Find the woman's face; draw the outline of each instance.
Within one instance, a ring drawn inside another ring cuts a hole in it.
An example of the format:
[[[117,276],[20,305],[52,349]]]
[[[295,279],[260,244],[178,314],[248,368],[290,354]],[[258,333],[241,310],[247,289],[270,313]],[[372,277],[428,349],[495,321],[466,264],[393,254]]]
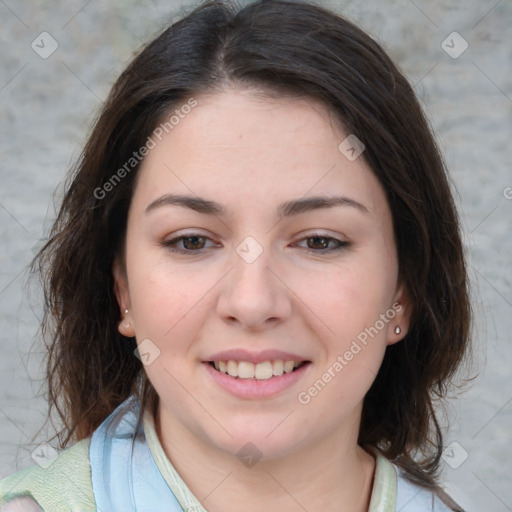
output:
[[[135,334],[145,369],[160,398],[159,413],[161,431],[186,438],[206,448],[236,454],[243,446],[256,446],[261,456],[271,459],[300,448],[312,448],[323,439],[348,439],[356,443],[363,398],[377,375],[387,345],[397,342],[407,333],[408,313],[404,290],[397,284],[398,266],[390,211],[381,185],[362,158],[352,151],[349,136],[334,125],[322,103],[301,99],[264,99],[244,90],[196,96],[197,104],[158,140],[142,163],[128,216],[125,265],[115,265],[116,290],[121,309],[128,309],[119,330],[128,337]]]

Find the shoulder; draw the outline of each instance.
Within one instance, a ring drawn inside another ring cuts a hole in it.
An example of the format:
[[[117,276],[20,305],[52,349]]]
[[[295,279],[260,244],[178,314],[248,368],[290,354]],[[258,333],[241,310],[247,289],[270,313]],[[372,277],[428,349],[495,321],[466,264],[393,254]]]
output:
[[[89,455],[90,438],[86,438],[60,453],[58,457],[50,463],[30,467],[13,474],[0,481],[0,512],[28,512],[44,510],[53,512],[61,510],[81,512],[95,510],[95,504],[92,489]]]
[[[446,512],[461,511],[462,509],[442,490],[436,491],[422,487],[409,481],[405,478],[404,473],[396,466],[394,466],[397,476],[397,493],[396,510],[403,512]]]

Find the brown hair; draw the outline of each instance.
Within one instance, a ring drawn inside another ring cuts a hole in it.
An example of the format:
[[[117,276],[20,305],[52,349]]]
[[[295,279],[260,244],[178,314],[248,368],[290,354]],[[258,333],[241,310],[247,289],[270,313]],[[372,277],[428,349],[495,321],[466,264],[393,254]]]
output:
[[[399,261],[399,279],[405,284],[414,308],[410,330],[402,341],[387,348],[381,369],[365,398],[358,443],[377,447],[403,469],[411,480],[434,489],[442,450],[442,435],[434,409],[436,398],[445,396],[469,345],[470,315],[467,278],[458,220],[443,161],[411,86],[379,45],[364,32],[340,16],[322,8],[302,2],[273,0],[256,2],[240,9],[220,1],[209,1],[161,33],[136,56],[115,83],[68,182],[65,196],[48,241],[32,264],[43,277],[46,306],[42,329],[48,350],[49,415],[54,407],[65,425],[58,435],[62,446],[90,435],[118,405],[133,393],[155,410],[158,398],[138,358],[134,357],[135,340],[123,337],[117,329],[121,314],[114,295],[112,265],[122,252],[128,211],[139,165],[135,165],[105,194],[98,192],[144,143],[163,117],[196,94],[235,85],[256,88],[276,94],[300,95],[322,100],[350,133],[354,134],[367,146],[363,156],[384,187],[392,213]]]

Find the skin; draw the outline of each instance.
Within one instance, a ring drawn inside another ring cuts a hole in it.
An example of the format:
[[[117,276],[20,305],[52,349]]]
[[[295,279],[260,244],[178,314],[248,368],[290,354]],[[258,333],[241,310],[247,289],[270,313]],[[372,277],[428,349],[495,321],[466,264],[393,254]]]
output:
[[[114,265],[117,298],[124,318],[118,328],[125,336],[136,336],[138,344],[149,338],[161,354],[145,369],[160,398],[155,424],[163,448],[183,479],[209,512],[278,510],[287,511],[311,510],[364,511],[369,507],[375,466],[375,458],[356,444],[363,399],[378,372],[387,346],[401,340],[408,331],[410,312],[406,292],[398,281],[398,264],[390,211],[382,187],[362,157],[350,162],[337,147],[347,136],[321,103],[311,99],[261,97],[253,90],[235,89],[196,96],[198,105],[149,152],[141,167],[128,216],[125,258]],[[201,363],[217,351],[241,347],[255,352],[266,349],[278,349],[298,354],[311,363],[301,380],[275,397],[263,399],[240,399],[219,388]],[[402,310],[305,406],[296,399],[299,392],[306,390],[346,351],[359,333],[371,326],[398,301]],[[363,205],[368,211],[345,205],[319,209],[279,220],[276,211],[280,203],[305,197],[343,195]],[[225,216],[203,214],[181,206],[167,205],[145,211],[155,199],[170,193],[198,196],[223,204],[228,212]],[[176,245],[189,255],[175,254],[162,243],[190,233],[208,237],[200,253],[191,245]],[[240,257],[235,248],[248,236],[252,236],[264,251],[250,264]],[[247,468],[235,454],[249,441],[263,454],[257,464]],[[313,237],[315,232],[351,244],[330,252]],[[307,248],[324,250],[315,255]]]
[[[39,506],[32,498],[28,497],[20,497],[22,498],[17,498],[6,504],[0,507],[0,512],[44,512]]]

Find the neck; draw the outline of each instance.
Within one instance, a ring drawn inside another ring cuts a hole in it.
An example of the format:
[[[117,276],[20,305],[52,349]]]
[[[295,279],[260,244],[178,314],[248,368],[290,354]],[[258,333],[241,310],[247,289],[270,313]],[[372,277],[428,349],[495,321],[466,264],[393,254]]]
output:
[[[155,423],[157,433],[165,453],[191,491],[209,512],[233,512],[241,510],[248,512],[259,512],[263,510],[278,510],[282,512],[310,510],[336,510],[346,512],[364,512],[368,510],[372,491],[375,462],[374,457],[357,445],[353,427],[350,434],[338,431],[317,441],[311,446],[305,445],[284,456],[270,460],[262,459],[250,467],[243,464],[237,456],[218,449],[194,436],[180,424],[168,418],[162,423],[160,408]],[[171,431],[173,435],[165,435]]]

